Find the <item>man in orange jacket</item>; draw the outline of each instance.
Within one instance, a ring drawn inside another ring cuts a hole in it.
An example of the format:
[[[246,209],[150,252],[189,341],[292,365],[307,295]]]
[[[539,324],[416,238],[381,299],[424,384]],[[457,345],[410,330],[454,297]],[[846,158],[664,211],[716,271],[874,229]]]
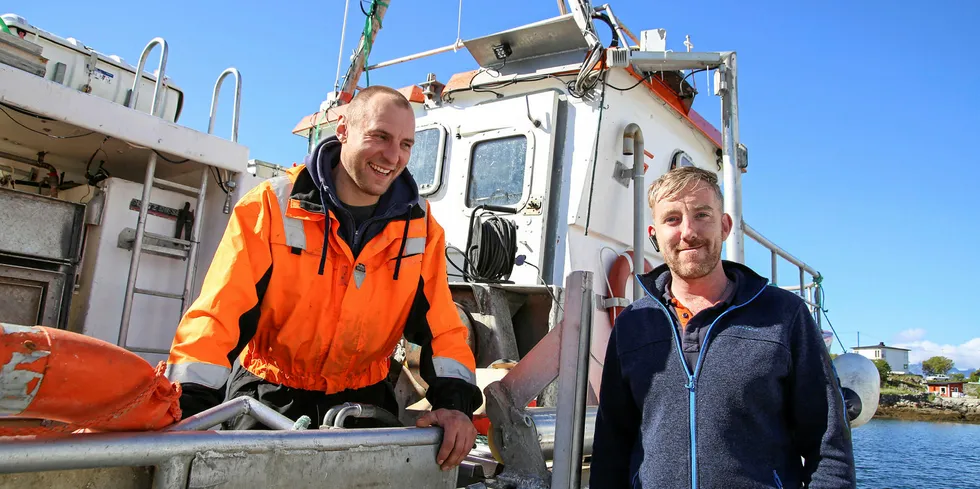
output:
[[[198,297],[178,327],[168,360],[167,377],[182,384],[181,408],[187,417],[233,397],[249,395],[294,420],[304,415],[319,421],[329,408],[347,402],[370,403],[397,414],[398,406],[388,377],[391,355],[402,336],[422,347],[421,374],[429,386],[426,396],[434,409],[418,419],[417,426],[441,425],[445,436],[436,460],[445,471],[461,462],[477,437],[471,414],[483,401],[475,380],[475,360],[466,342],[467,334],[452,299],[446,273],[445,236],[406,168],[414,141],[415,119],[410,103],[394,89],[376,86],[358,92],[337,125],[336,135],[319,144],[303,165],[289,170],[287,174],[264,182],[244,195],[233,212]],[[255,422],[247,418],[236,422],[235,429],[256,428]]]

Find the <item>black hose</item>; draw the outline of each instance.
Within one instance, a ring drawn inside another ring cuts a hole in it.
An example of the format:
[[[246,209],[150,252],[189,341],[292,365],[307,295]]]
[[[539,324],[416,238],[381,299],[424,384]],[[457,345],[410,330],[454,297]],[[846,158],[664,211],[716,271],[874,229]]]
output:
[[[517,225],[513,221],[499,217],[494,212],[514,214],[516,212],[512,209],[486,205],[475,207],[471,215],[463,266],[464,280],[491,283],[500,283],[508,280],[515,264],[517,252]],[[479,224],[480,238],[478,243],[473,243],[473,234],[476,229],[476,222],[477,216],[482,220]],[[479,210],[484,211],[478,215]],[[476,251],[476,257],[472,256]]]

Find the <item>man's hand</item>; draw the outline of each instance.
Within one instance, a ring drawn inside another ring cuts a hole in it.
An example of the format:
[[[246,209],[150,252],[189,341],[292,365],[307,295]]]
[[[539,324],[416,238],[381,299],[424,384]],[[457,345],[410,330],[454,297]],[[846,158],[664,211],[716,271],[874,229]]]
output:
[[[442,427],[444,432],[443,441],[437,456],[437,462],[445,472],[460,464],[472,448],[477,435],[477,431],[470,418],[460,411],[445,409],[439,409],[429,412],[417,419],[416,427],[426,427],[434,425]]]

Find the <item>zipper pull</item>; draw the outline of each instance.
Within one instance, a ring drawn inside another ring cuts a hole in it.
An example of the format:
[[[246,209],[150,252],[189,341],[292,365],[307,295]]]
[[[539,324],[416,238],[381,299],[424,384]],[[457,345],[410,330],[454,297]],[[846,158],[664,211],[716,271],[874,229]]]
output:
[[[695,383],[693,378],[690,378],[688,383],[684,387],[693,392],[695,389]]]
[[[366,266],[362,263],[358,263],[355,267],[354,273],[355,285],[358,290],[363,282],[365,278],[366,274]]]

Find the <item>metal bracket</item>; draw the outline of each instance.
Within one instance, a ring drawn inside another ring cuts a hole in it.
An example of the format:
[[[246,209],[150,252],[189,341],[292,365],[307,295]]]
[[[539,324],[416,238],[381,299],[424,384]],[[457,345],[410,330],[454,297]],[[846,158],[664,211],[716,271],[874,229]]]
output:
[[[543,206],[542,197],[531,197],[528,201],[526,206],[522,214],[525,215],[541,215]]]
[[[187,258],[190,241],[182,240],[152,233],[146,232],[144,236],[142,248],[144,253],[184,260]],[[118,236],[117,247],[132,251],[136,236],[136,230],[132,228],[124,228]]]
[[[633,170],[632,166],[628,166],[617,160],[613,172],[613,179],[624,187],[629,189],[630,183],[633,177]]]
[[[603,296],[596,294],[595,297],[596,302],[599,304],[601,309],[606,310],[615,307],[624,308],[630,305],[632,302],[628,299],[623,297],[617,297],[607,298]]]

